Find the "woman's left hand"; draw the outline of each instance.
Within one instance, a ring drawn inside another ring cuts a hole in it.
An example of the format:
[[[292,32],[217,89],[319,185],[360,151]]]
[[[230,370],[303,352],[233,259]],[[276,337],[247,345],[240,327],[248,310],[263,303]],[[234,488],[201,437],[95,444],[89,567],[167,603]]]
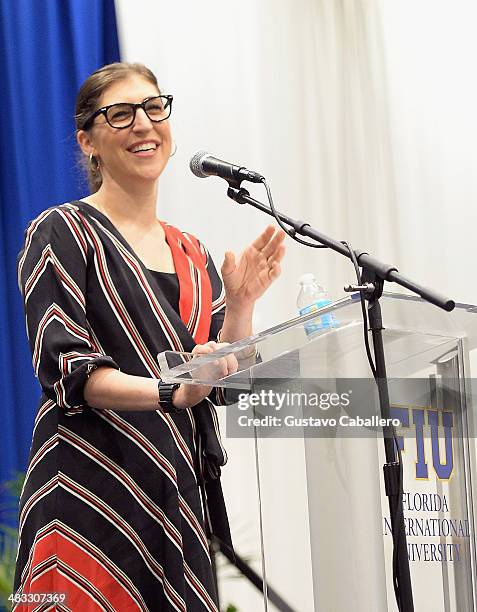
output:
[[[261,297],[275,279],[279,276],[281,271],[280,264],[285,252],[285,247],[283,243],[286,233],[282,230],[275,231],[274,226],[268,226],[251,245],[244,250],[237,261],[234,254],[229,251],[225,253],[225,257],[221,270],[225,291],[227,308],[241,308],[253,305],[256,300]]]

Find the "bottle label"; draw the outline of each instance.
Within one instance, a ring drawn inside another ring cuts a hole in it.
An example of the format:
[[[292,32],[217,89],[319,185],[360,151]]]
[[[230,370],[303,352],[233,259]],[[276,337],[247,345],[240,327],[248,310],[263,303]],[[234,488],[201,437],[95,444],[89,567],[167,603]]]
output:
[[[310,336],[324,329],[332,328],[336,326],[335,318],[332,313],[327,313],[309,321],[304,324],[304,327],[307,335]],[[299,310],[299,315],[305,315],[318,310],[332,303],[330,299],[321,299]]]

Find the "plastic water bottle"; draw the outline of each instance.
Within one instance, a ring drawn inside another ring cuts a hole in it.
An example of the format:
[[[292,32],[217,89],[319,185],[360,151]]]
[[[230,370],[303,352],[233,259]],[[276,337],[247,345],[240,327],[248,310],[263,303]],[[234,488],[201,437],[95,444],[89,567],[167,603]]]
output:
[[[331,303],[330,297],[327,291],[317,281],[315,277],[312,273],[307,273],[299,278],[300,288],[297,300],[297,307],[300,315],[304,315],[317,310]],[[325,329],[336,327],[336,320],[332,313],[327,313],[309,321],[304,325],[307,336],[310,337]]]

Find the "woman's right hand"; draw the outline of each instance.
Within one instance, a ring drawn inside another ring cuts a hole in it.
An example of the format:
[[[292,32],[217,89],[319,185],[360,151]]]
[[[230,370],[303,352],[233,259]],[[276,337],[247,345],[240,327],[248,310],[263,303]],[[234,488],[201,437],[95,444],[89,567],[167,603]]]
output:
[[[195,406],[208,396],[212,389],[210,386],[200,385],[182,384],[174,393],[172,402],[175,407],[179,409],[183,409]],[[237,360],[233,354],[221,358],[213,364],[214,377],[221,378],[236,372],[238,368]],[[203,345],[196,345],[192,351],[192,355],[197,356],[211,353],[227,345],[229,343],[219,343],[211,341]]]

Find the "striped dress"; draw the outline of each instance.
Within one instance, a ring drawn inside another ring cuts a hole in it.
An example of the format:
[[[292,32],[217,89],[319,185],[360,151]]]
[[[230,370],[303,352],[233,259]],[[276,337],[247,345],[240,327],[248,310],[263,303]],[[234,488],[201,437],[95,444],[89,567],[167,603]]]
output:
[[[197,239],[163,223],[166,239],[170,246],[180,287],[179,313],[168,301],[151,272],[147,270],[123,237],[104,215],[85,202],[77,201],[48,209],[29,225],[18,263],[19,282],[24,300],[27,328],[35,373],[44,391],[35,423],[26,481],[20,502],[19,545],[15,586],[16,593],[67,593],[66,602],[55,607],[19,604],[15,610],[52,609],[82,611],[111,610],[189,611],[218,610],[208,543],[210,530],[229,543],[230,537],[220,484],[220,468],[227,458],[220,440],[215,409],[210,400],[171,416],[158,410],[136,412],[92,409],[85,402],[82,390],[90,372],[100,366],[115,367],[128,374],[161,378],[156,355],[165,350],[191,351],[195,344],[215,340],[223,322],[225,305],[223,284],[206,249]],[[215,403],[222,403],[217,394],[211,396]]]

